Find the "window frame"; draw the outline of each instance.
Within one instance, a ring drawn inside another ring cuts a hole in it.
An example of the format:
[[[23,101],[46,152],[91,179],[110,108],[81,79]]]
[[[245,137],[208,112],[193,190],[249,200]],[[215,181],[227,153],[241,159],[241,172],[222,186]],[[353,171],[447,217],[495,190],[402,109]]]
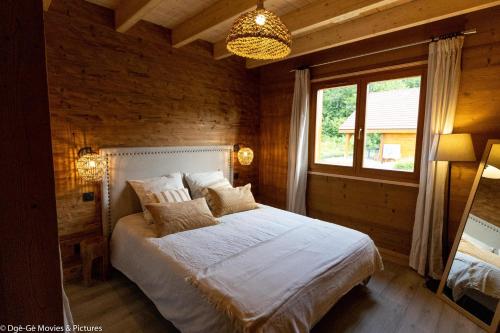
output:
[[[309,136],[309,171],[331,174],[335,174],[358,177],[394,181],[419,183],[420,168],[425,110],[426,80],[427,82],[427,65],[409,68],[377,72],[368,74],[358,75],[346,78],[327,80],[311,84],[311,90]],[[416,137],[414,171],[410,172],[369,168],[363,167],[364,152],[366,107],[367,87],[369,83],[387,80],[398,79],[413,76],[421,76],[421,81],[419,103],[419,110]],[[318,163],[315,161],[316,149],[317,112],[316,107],[318,90],[357,84],[356,113],[354,136],[353,167]],[[359,135],[361,129],[363,135]]]

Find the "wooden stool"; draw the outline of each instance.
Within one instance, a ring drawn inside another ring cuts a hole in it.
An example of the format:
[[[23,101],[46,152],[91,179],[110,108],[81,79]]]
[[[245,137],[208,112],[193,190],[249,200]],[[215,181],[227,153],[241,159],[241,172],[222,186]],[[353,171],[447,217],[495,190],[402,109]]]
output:
[[[96,259],[99,260],[100,266],[100,271],[102,280],[106,280],[108,272],[109,261],[108,254],[108,247],[107,242],[104,237],[100,236],[84,240],[80,243],[82,262],[83,277],[85,285],[89,286],[92,282],[92,272],[93,264]]]

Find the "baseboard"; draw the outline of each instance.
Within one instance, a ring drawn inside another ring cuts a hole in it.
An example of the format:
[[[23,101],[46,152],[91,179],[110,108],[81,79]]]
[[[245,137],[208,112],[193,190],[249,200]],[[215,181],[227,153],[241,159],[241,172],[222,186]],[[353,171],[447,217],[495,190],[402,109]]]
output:
[[[409,256],[404,254],[399,253],[394,251],[378,247],[379,252],[382,257],[384,261],[386,261],[400,265],[405,266],[409,266]]]

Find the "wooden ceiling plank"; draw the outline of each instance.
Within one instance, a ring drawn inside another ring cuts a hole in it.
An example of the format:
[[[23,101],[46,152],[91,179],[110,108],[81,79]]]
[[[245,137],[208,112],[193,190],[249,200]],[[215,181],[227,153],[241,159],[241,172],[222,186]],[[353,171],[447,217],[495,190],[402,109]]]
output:
[[[162,0],[122,0],[119,4],[115,11],[115,29],[119,32],[125,32],[130,29],[133,25],[143,18],[146,14],[160,4]]]
[[[311,33],[298,38],[293,41],[291,54],[285,59],[273,61],[262,61],[247,59],[247,68],[255,68],[266,64],[299,56],[381,35],[417,26],[476,11],[500,5],[500,0],[462,0],[458,1],[454,0],[415,0],[415,1],[367,16],[344,23],[334,25],[328,28]]]
[[[44,11],[48,11],[49,8],[52,0],[43,0],[43,7]]]
[[[310,4],[288,13],[281,17],[282,22],[287,26],[293,35],[312,29],[316,29],[329,23],[344,21],[362,14],[364,12],[370,11],[380,7],[388,5],[398,0],[346,0],[342,1],[334,0],[318,0]],[[218,60],[232,55],[226,48],[226,44],[225,39],[214,43],[214,58]]]
[[[254,8],[256,5],[256,0],[220,0],[208,8],[198,13],[189,19],[180,24],[172,30],[172,43],[174,47],[181,47],[197,39],[202,33],[211,28],[244,12]]]

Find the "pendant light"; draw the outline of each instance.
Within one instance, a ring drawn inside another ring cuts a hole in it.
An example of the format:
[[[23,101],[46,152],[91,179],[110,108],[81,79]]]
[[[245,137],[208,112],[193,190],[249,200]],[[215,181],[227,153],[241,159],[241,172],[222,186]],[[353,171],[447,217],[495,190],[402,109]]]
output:
[[[236,55],[248,58],[261,60],[278,59],[286,57],[291,51],[291,35],[288,29],[275,14],[265,9],[263,5],[263,0],[258,0],[256,9],[242,15],[235,21],[226,39],[227,49]]]

